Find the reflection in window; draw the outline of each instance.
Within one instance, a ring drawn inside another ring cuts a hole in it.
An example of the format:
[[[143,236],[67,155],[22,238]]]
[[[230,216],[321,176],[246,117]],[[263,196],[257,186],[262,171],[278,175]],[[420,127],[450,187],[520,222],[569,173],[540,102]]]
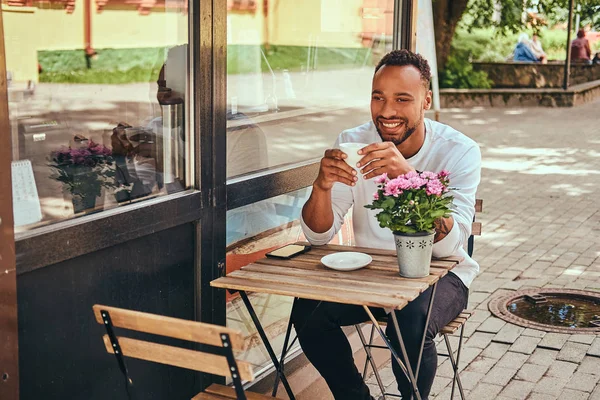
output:
[[[3,8],[13,163],[13,188],[16,229],[22,231],[46,224],[183,190],[186,186],[186,121],[188,52],[187,37],[188,18],[187,3],[181,0],[144,2],[111,0],[94,3],[90,0],[58,1],[27,1],[11,1]]]
[[[232,177],[261,169],[309,160],[321,156],[324,149],[331,147],[340,132],[370,120],[369,108],[370,88],[374,65],[386,51],[391,50],[393,21],[393,0],[364,0],[348,2],[339,0],[321,0],[304,2],[280,1],[240,2],[254,3],[255,7],[232,9],[228,12],[227,85],[228,119],[228,176]],[[248,134],[253,140],[245,139]]]

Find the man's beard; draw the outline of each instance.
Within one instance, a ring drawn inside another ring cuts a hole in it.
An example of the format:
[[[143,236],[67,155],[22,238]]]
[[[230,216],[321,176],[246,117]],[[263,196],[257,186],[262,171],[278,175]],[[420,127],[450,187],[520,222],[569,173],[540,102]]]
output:
[[[396,147],[405,141],[415,132],[418,127],[423,121],[423,114],[416,123],[412,127],[408,127],[408,120],[405,118],[400,118],[396,121],[401,121],[404,126],[407,126],[406,130],[400,138],[391,140],[386,140],[383,135],[379,128],[379,124],[377,122],[375,125],[377,131],[382,140],[383,141],[387,141],[392,142]]]

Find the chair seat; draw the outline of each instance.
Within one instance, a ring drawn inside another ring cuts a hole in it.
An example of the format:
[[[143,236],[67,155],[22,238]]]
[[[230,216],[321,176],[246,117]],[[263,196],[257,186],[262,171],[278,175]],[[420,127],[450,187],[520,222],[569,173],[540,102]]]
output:
[[[233,400],[237,399],[236,393],[234,388],[222,385],[217,384],[213,384],[207,388],[204,392],[198,394],[191,400]],[[245,392],[246,396],[248,400],[277,400],[277,398],[256,393],[250,392]]]
[[[467,310],[463,310],[455,319],[448,324],[440,331],[440,335],[448,334],[452,334],[465,323],[474,313],[474,311]]]
[[[467,310],[463,310],[458,316],[444,327],[439,333],[440,336],[446,334],[452,334],[466,322],[474,313],[474,311]],[[388,322],[387,317],[377,318],[378,323],[382,326],[386,326]],[[365,323],[372,323],[370,320]]]

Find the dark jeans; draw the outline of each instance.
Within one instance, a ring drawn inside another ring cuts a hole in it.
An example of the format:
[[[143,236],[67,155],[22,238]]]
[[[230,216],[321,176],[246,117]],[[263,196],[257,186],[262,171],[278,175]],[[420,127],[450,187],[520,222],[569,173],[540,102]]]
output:
[[[296,303],[291,317],[304,353],[326,381],[336,400],[370,400],[369,391],[354,363],[351,347],[341,327],[356,324],[370,320],[362,306],[358,306],[299,299]],[[460,313],[467,306],[468,290],[457,276],[450,272],[438,282],[425,342],[417,384],[423,400],[427,399],[436,373],[437,365],[437,351],[433,340],[440,330]],[[403,340],[413,371],[416,367],[426,315],[432,288],[430,288],[401,310],[396,312]],[[392,356],[392,365],[399,389],[404,399],[410,399],[411,385]],[[402,357],[399,344],[391,318],[386,329],[386,333],[397,353]],[[376,317],[385,315],[384,309],[370,309]]]

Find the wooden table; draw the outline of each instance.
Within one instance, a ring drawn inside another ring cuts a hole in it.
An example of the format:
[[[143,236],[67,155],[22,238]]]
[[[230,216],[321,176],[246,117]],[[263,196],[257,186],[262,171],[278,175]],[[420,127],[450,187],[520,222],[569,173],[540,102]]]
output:
[[[210,283],[213,287],[239,291],[242,298],[276,368],[290,399],[295,399],[282,368],[291,329],[291,322],[289,323],[281,359],[278,361],[273,350],[247,296],[246,291],[283,295],[307,299],[363,306],[384,341],[406,374],[412,385],[416,398],[421,399],[416,384],[426,330],[428,324],[437,282],[461,260],[455,257],[432,260],[429,277],[411,279],[399,277],[396,252],[389,250],[333,245],[315,246],[308,252],[287,260],[263,258]],[[399,339],[406,366],[392,347],[369,307],[383,308],[400,310],[431,286],[433,287],[416,371],[414,373],[407,358],[395,313],[390,314]],[[327,268],[320,261],[323,256],[340,251],[356,251],[366,253],[373,257],[373,262],[366,267],[355,271],[341,272]],[[303,246],[309,243],[299,242]]]

